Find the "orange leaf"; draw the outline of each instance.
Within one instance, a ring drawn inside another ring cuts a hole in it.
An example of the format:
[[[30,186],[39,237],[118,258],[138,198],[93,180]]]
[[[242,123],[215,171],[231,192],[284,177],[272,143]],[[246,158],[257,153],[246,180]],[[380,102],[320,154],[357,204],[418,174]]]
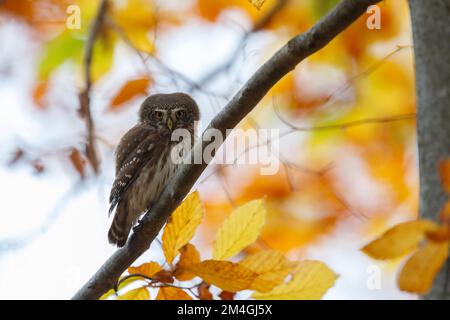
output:
[[[169,271],[163,270],[161,270],[159,271],[153,275],[152,279],[162,282],[167,283],[173,283],[174,281],[174,280],[171,273]]]
[[[418,220],[416,221],[412,221],[399,224],[386,231],[382,236],[365,246],[362,251],[373,258],[378,259],[394,259],[407,253],[416,248],[420,242],[424,239],[426,233],[437,229],[439,227],[434,223],[427,220]]]
[[[112,100],[110,109],[114,110],[118,108],[122,104],[126,102],[139,95],[143,95],[147,93],[147,90],[150,84],[150,78],[146,77],[130,80],[124,84],[117,94]]]
[[[148,262],[150,263],[145,263],[137,267],[129,267],[127,271],[131,274],[141,274],[151,278],[152,277],[162,269],[160,265],[158,263],[154,262]]]
[[[445,242],[450,241],[450,228],[447,224],[446,226],[440,227],[437,229],[429,232],[428,231],[426,235],[429,240],[436,242]]]
[[[178,280],[183,281],[187,281],[193,279],[196,275],[193,273],[188,271],[188,269],[191,265],[196,264],[200,262],[200,255],[194,245],[188,243],[183,247],[180,250],[181,255],[179,261],[176,266],[174,273],[174,275]]]
[[[416,252],[406,263],[400,273],[398,280],[398,285],[401,290],[420,294],[424,294],[428,292],[432,286],[434,278],[445,262],[448,256],[449,242],[443,242],[437,243],[430,241],[423,247]]]
[[[235,293],[234,292],[222,291],[219,295],[219,297],[223,300],[234,300]]]
[[[78,149],[73,148],[70,153],[69,158],[73,166],[79,174],[83,179],[85,176],[85,167],[86,161],[82,156]]]
[[[444,206],[441,211],[439,217],[440,222],[444,225],[446,226],[450,226],[450,201],[448,201]]]
[[[439,171],[443,186],[444,190],[448,193],[450,193],[450,159],[448,159],[440,161],[439,166]]]
[[[200,301],[201,300],[213,300],[213,297],[210,291],[209,292],[210,285],[204,282],[202,282],[198,288],[198,293]]]
[[[206,282],[227,291],[234,292],[249,289],[253,281],[258,275],[258,274],[245,267],[238,264],[227,261],[213,260],[206,260],[202,262],[191,266],[190,270]]]
[[[156,300],[192,300],[192,299],[186,292],[179,288],[173,287],[161,287],[158,292],[157,297],[156,295]]]
[[[38,83],[37,83],[33,89],[32,95],[34,103],[36,104],[39,109],[44,109],[46,108],[45,97],[46,94],[48,89],[48,84],[46,81],[42,81]]]

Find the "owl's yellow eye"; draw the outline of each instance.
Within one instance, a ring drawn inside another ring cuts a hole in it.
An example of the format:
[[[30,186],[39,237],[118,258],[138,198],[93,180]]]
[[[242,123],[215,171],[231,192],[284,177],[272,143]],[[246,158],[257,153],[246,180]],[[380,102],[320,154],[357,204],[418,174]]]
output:
[[[164,115],[165,114],[161,111],[154,111],[154,117],[158,120],[162,120]]]
[[[184,118],[185,112],[184,110],[179,110],[175,113],[177,114],[175,114],[177,119],[181,119],[183,116]]]

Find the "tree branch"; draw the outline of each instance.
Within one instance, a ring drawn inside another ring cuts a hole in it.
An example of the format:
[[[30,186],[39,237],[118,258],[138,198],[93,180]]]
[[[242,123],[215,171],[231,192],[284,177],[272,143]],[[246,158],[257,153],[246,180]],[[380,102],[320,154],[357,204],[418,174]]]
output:
[[[308,31],[293,38],[260,67],[241,89],[209,124],[207,130],[213,128],[221,131],[225,137],[227,129],[232,129],[254,108],[267,93],[271,87],[303,60],[325,46],[359,17],[366,12],[368,6],[377,3],[381,0],[343,0],[335,8]],[[183,165],[169,184],[149,213],[144,216],[137,230],[131,236],[124,247],[116,251],[75,295],[72,299],[98,299],[104,292],[113,287],[120,275],[143,253],[147,250],[160,231],[170,215],[188,193],[208,163]],[[195,154],[200,154],[209,143],[203,140],[196,143],[191,153],[191,160]]]
[[[84,59],[84,67],[85,87],[79,96],[80,102],[80,114],[85,119],[87,131],[86,156],[90,163],[95,173],[99,173],[99,162],[95,144],[95,128],[92,116],[90,104],[90,94],[92,83],[91,67],[95,41],[101,31],[102,26],[105,18],[108,5],[108,0],[102,0],[96,15],[90,29],[89,35],[86,44]]]
[[[255,33],[266,27],[272,20],[276,14],[280,12],[285,6],[289,0],[278,0],[266,14],[256,21],[251,30],[246,31],[238,43],[235,49],[228,59],[222,64],[216,67],[210,71],[202,77],[198,84],[201,87],[210,82],[220,74],[224,71],[230,69],[233,64],[238,57],[241,51],[245,45],[250,36]],[[190,88],[195,89],[195,86]]]

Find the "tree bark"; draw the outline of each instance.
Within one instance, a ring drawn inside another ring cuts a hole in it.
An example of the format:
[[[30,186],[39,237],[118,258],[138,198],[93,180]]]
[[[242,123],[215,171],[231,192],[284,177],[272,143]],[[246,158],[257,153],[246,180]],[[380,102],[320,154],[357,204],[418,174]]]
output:
[[[450,157],[450,68],[449,64],[450,52],[450,0],[409,0],[412,21],[415,55],[416,83],[418,102],[418,143],[420,178],[420,213],[422,218],[436,219],[447,197],[443,190],[438,171],[438,165],[439,161]],[[450,299],[450,263],[448,261],[435,280],[432,291],[424,298],[428,299]]]

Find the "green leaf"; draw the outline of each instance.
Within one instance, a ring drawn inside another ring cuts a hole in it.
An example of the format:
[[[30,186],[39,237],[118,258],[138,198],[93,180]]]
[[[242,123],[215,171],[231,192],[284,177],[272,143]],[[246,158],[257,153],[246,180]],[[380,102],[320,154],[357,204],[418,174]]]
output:
[[[79,32],[69,31],[65,31],[49,42],[48,42],[40,61],[38,69],[38,76],[40,80],[47,80],[54,71],[61,65],[67,61],[71,61],[82,67],[82,66],[87,35]],[[91,69],[92,80],[95,81],[112,68],[114,49],[115,37],[101,35],[96,41],[94,45]]]
[[[47,43],[47,44],[41,57],[38,69],[38,75],[41,80],[47,80],[53,71],[69,59],[72,59],[77,56],[80,56],[82,52],[84,42],[79,33],[68,31],[64,31],[59,35]]]

